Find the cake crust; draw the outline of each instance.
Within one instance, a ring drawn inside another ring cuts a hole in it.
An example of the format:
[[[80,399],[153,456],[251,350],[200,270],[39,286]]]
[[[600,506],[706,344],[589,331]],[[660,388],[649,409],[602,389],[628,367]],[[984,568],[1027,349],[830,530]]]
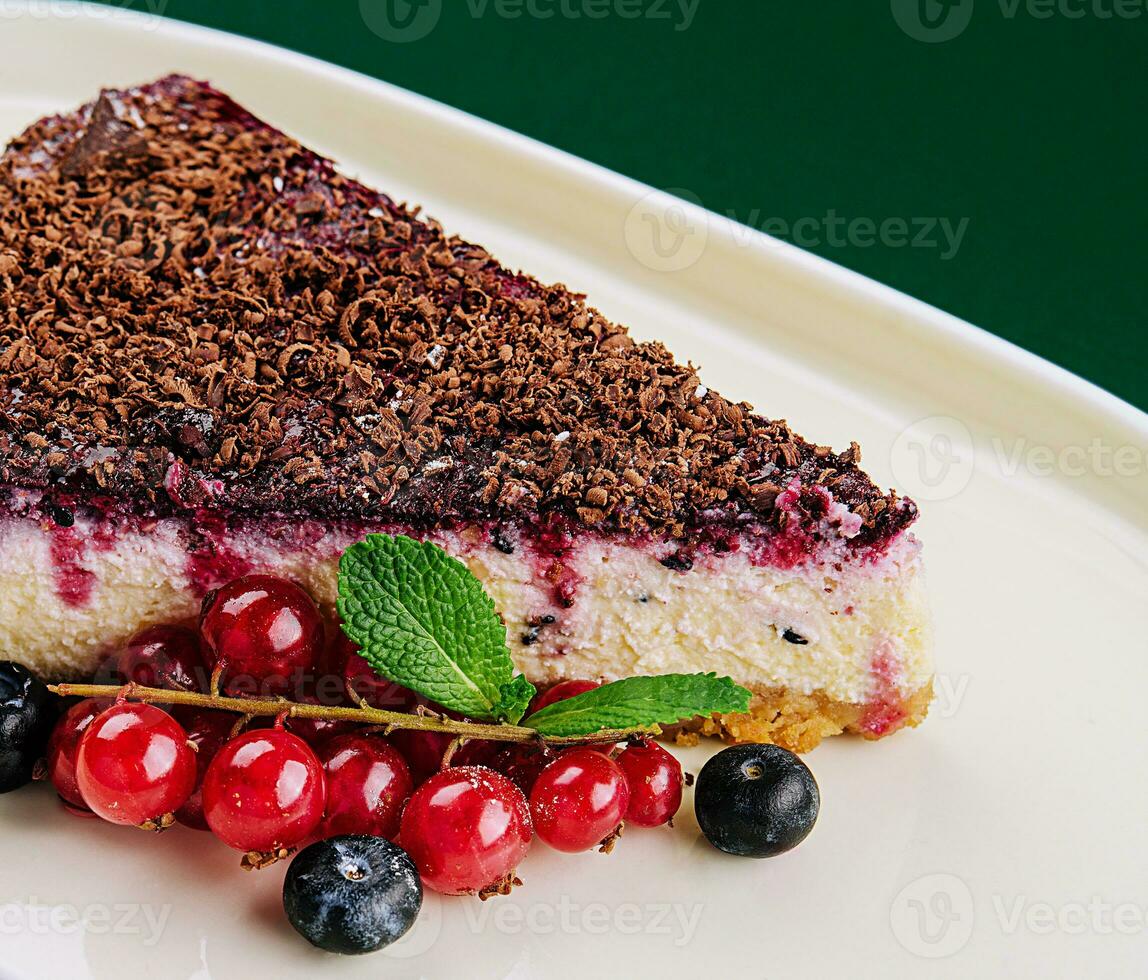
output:
[[[857,445],[837,454],[701,386],[693,366],[677,364],[660,343],[638,343],[572,292],[505,269],[480,247],[445,234],[438,224],[338,173],[333,166],[203,82],[172,76],[134,90],[108,91],[78,112],[39,121],[13,142],[0,162],[0,373],[0,486],[44,492],[42,511],[66,524],[77,506],[125,507],[159,516],[202,509],[393,522],[416,528],[471,521],[550,522],[625,535],[684,538],[702,529],[760,527],[765,535],[797,522],[813,531],[836,502],[859,521],[849,548],[882,547],[916,519],[914,503],[878,489],[860,469]]]
[[[719,737],[728,743],[769,742],[798,753],[805,753],[817,747],[824,738],[846,733],[856,734],[871,740],[878,739],[900,729],[917,727],[926,717],[933,695],[933,682],[929,681],[907,696],[875,708],[871,703],[862,704],[831,699],[820,693],[804,694],[783,688],[752,687],[753,697],[748,714],[721,714],[712,718],[697,718],[688,723],[668,728],[665,732],[680,745],[694,745],[702,737]]]

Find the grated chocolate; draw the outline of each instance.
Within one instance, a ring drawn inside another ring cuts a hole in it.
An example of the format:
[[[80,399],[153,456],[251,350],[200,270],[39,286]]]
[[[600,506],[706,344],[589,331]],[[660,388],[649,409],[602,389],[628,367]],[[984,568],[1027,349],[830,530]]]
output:
[[[156,515],[208,507],[244,514],[291,514],[431,526],[462,522],[560,521],[602,532],[681,538],[706,525],[782,527],[796,511],[777,499],[798,487],[796,506],[813,523],[837,500],[862,519],[855,543],[885,542],[916,518],[913,502],[879,491],[860,469],[858,447],[835,454],[705,387],[659,343],[639,343],[570,290],[505,268],[481,247],[447,234],[435,221],[337,172],[333,164],[257,118],[207,83],[171,76],[131,90],[108,90],[77,112],[39,120],[11,143],[0,163],[0,485],[48,492],[65,514],[70,503],[109,498]]]

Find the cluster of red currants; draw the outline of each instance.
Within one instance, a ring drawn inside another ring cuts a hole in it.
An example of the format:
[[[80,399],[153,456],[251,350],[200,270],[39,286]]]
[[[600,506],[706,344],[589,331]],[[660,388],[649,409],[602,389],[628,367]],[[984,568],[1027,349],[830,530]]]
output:
[[[656,743],[635,742],[616,753],[579,746],[556,754],[541,744],[470,741],[445,760],[453,736],[405,729],[385,736],[348,721],[284,717],[269,727],[244,728],[244,716],[217,710],[91,699],[73,705],[59,720],[48,745],[48,774],[65,804],[78,813],[92,813],[114,823],[158,829],[175,821],[210,832],[257,863],[319,839],[351,834],[387,838],[407,849],[427,887],[449,894],[473,893],[500,886],[514,871],[535,836],[563,852],[587,850],[612,839],[622,822],[652,827],[668,823],[681,805],[683,778],[679,763]],[[246,576],[206,597],[197,632],[180,627],[157,627],[139,635],[105,667],[110,678],[151,687],[202,692],[208,681],[232,693],[236,677],[258,681],[264,690],[285,689],[290,676],[339,677],[335,696],[314,686],[296,699],[321,704],[363,703],[390,710],[415,711],[417,696],[379,677],[341,635],[327,648],[322,618],[310,596],[296,584],[267,576]],[[593,687],[592,682],[570,680],[540,695],[533,710]]]

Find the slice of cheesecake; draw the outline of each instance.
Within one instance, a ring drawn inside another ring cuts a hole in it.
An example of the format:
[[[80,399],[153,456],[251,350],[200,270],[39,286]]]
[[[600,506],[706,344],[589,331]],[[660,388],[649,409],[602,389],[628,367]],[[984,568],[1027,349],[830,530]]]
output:
[[[859,468],[858,447],[834,454],[708,389],[658,343],[638,343],[569,290],[508,271],[484,251],[355,181],[207,84],[174,75],[138,89],[105,92],[78,112],[39,121],[13,142],[0,162],[0,282],[4,303],[0,348],[0,646],[50,678],[81,678],[140,626],[194,617],[204,592],[242,573],[265,570],[299,579],[332,611],[337,558],[369,530],[431,538],[467,563],[486,583],[505,619],[515,660],[534,683],[676,671],[718,671],[748,685],[756,695],[751,715],[698,721],[694,727],[740,739],[771,739],[802,750],[843,729],[877,737],[922,719],[931,695],[930,634],[912,502],[880,491]]]

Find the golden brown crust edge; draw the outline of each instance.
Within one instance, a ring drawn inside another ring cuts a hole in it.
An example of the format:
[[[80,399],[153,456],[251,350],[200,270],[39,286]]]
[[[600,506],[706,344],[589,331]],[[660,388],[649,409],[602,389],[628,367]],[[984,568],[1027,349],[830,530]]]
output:
[[[904,713],[904,719],[876,735],[861,724],[872,709],[871,705],[834,701],[819,693],[805,695],[782,688],[751,688],[754,696],[747,714],[729,714],[697,719],[665,731],[681,745],[697,744],[701,736],[721,737],[726,742],[770,742],[795,752],[804,753],[816,747],[823,738],[844,733],[855,733],[873,741],[906,727],[916,727],[926,717],[933,694],[933,685],[931,681],[907,697],[900,706]]]

